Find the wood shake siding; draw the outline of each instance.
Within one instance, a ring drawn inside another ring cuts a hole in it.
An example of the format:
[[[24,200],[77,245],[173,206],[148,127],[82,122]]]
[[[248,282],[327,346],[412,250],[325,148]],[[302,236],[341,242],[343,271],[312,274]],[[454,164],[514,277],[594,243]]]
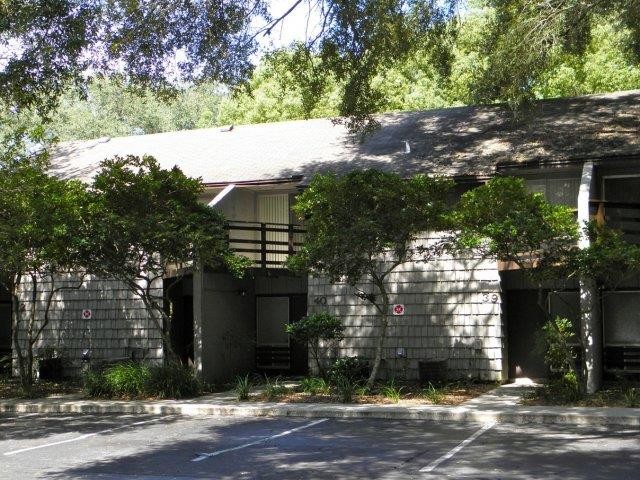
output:
[[[383,374],[387,377],[418,379],[418,361],[433,359],[447,360],[448,375],[452,378],[471,377],[487,380],[504,380],[503,365],[506,331],[502,318],[502,306],[500,280],[495,261],[471,257],[463,258],[444,255],[432,262],[408,262],[399,266],[389,277],[390,302],[406,305],[405,316],[390,316],[386,346],[383,356]],[[375,307],[354,295],[354,288],[342,283],[332,285],[324,277],[310,277],[308,290],[309,300],[309,312],[327,311],[340,317],[346,327],[344,340],[336,347],[324,351],[325,358],[356,356],[372,359],[374,355],[378,320]],[[405,348],[406,358],[397,357],[397,348]],[[372,285],[362,284],[358,286],[368,292],[373,292]],[[417,240],[417,244],[424,243],[426,239]]]
[[[83,365],[82,356],[84,351],[89,350],[90,365],[94,366],[106,361],[143,356],[151,361],[158,361],[163,358],[162,339],[141,300],[132,293],[121,282],[90,277],[80,288],[60,291],[54,297],[50,313],[50,321],[43,331],[35,349],[35,354],[42,357],[52,353],[64,359],[66,374],[73,375],[78,374]],[[36,317],[40,323],[43,319],[47,295],[51,288],[50,282],[39,283],[36,310]],[[20,293],[20,300],[24,308],[24,312],[29,312],[32,303],[30,282],[25,282]],[[77,285],[79,280],[74,276],[70,275],[56,279],[55,287]],[[82,319],[83,309],[91,309],[92,319]],[[160,296],[162,285],[161,280],[156,287]],[[21,323],[21,333],[26,325],[26,318]]]

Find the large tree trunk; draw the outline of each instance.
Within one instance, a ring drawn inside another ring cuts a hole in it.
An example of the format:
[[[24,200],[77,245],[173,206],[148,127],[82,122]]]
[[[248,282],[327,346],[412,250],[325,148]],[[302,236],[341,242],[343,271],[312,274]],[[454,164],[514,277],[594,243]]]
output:
[[[389,306],[388,303],[383,306],[383,312],[381,315],[380,330],[377,341],[374,362],[369,378],[366,384],[366,388],[372,388],[374,383],[376,380],[379,372],[388,326],[388,312]]]
[[[583,349],[583,375],[585,390],[587,394],[593,394],[601,387],[603,367],[602,361],[603,357],[602,338],[602,325],[599,304],[598,288],[596,282],[592,279],[582,279],[580,283],[580,303],[581,325],[581,341]]]
[[[374,361],[371,372],[366,384],[366,388],[371,388],[376,380],[378,376],[388,329],[388,320],[390,305],[389,298],[384,280],[384,276],[380,277],[373,275],[373,281],[382,297],[382,305],[377,304],[375,300],[371,300],[374,305],[378,310],[380,314],[380,330],[378,336]]]

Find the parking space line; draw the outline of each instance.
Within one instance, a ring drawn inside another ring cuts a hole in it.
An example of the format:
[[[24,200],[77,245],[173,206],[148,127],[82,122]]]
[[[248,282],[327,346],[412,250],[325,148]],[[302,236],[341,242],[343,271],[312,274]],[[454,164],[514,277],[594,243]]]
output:
[[[495,422],[491,422],[486,424],[481,428],[475,432],[473,434],[451,450],[428,465],[419,470],[419,471],[423,473],[427,473],[431,472],[439,466],[443,462],[450,459],[459,452],[465,447],[471,443],[481,435],[490,429],[495,425]]]
[[[316,420],[304,425],[267,437],[265,437],[255,441],[241,445],[209,453],[199,453],[197,457],[191,460],[193,462],[199,462],[206,459],[226,453],[246,448],[267,442],[271,440],[289,435],[298,431],[312,427],[328,420],[328,418],[324,418],[322,419]]]
[[[79,441],[91,437],[107,433],[132,427],[155,422],[170,417],[170,415],[149,420],[136,422],[129,424],[100,431],[82,435],[72,438],[40,445],[21,449],[7,452],[4,453],[5,456],[13,455],[30,451],[59,445]]]

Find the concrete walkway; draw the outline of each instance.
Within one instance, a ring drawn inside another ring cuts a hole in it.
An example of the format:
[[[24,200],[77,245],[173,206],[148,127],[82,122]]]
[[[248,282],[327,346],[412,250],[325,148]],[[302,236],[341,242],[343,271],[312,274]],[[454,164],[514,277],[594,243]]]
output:
[[[534,406],[522,406],[518,404],[521,395],[532,389],[536,384],[513,383],[501,386],[459,406],[413,405],[394,404],[388,405],[283,403],[271,402],[238,402],[232,392],[218,393],[187,400],[129,401],[107,400],[87,400],[78,395],[71,395],[52,398],[29,400],[18,399],[0,400],[0,413],[112,413],[135,414],[244,416],[248,417],[265,416],[356,418],[417,419],[441,421],[461,421],[487,423],[493,422],[522,424],[529,423],[547,424],[640,426],[640,409]]]

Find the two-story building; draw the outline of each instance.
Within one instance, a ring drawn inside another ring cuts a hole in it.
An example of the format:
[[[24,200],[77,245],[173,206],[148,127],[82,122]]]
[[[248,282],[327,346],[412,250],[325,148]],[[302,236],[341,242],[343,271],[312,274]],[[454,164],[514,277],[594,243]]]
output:
[[[177,165],[189,176],[200,177],[204,185],[203,202],[222,210],[229,220],[229,240],[236,251],[254,260],[254,267],[243,280],[226,273],[204,269],[183,277],[173,290],[173,341],[182,358],[191,360],[206,380],[221,381],[251,370],[304,373],[308,364],[306,348],[291,343],[283,327],[310,312],[326,310],[339,316],[346,327],[346,338],[327,357],[354,355],[372,359],[376,329],[374,308],[354,295],[351,287],[317,278],[296,275],[284,268],[284,260],[301,245],[305,229],[290,211],[296,195],[318,171],[342,173],[355,169],[375,168],[407,176],[419,173],[450,176],[459,194],[497,175],[522,176],[531,190],[544,193],[551,202],[573,206],[581,220],[596,215],[626,232],[629,241],[640,241],[640,90],[538,102],[529,116],[516,121],[508,110],[499,106],[464,107],[380,115],[381,128],[361,141],[327,119],[205,129],[67,143],[60,145],[51,162],[54,175],[89,181],[103,159],[119,155],[153,155],[166,169]],[[500,381],[523,375],[542,378],[547,372],[540,355],[532,351],[533,339],[543,319],[536,305],[536,294],[517,271],[490,259],[443,257],[432,263],[405,263],[393,275],[392,302],[405,305],[404,315],[392,317],[382,371],[388,376],[419,377],[421,361],[443,361],[451,377],[467,376]],[[88,349],[95,360],[125,357],[137,352],[148,358],[162,358],[162,345],[137,302],[112,283],[94,280],[82,290],[67,294],[42,342],[43,347],[54,342],[74,366]],[[607,371],[640,372],[640,284],[636,279],[603,296],[601,312]],[[549,298],[549,311],[577,319],[579,314],[579,285]],[[92,310],[92,319],[81,321],[79,311]]]

